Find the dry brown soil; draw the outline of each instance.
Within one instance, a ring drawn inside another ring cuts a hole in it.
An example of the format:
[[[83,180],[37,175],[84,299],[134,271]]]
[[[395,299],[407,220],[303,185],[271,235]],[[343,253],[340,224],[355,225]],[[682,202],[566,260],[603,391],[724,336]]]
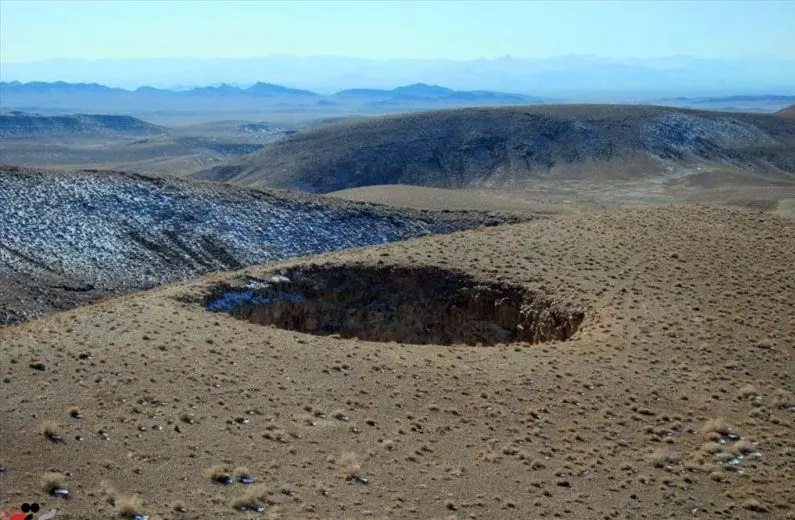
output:
[[[759,211],[693,205],[633,208],[554,218],[325,255],[216,275],[52,315],[0,331],[0,466],[2,506],[34,500],[58,511],[57,519],[105,519],[138,512],[154,518],[628,518],[795,518],[795,359],[795,222]],[[203,307],[224,291],[263,286],[278,272],[294,279],[279,286],[314,302],[302,320],[283,320],[251,305],[232,315]],[[443,331],[476,323],[486,346],[419,344]],[[446,329],[434,328],[440,319],[417,303],[433,284],[447,304]],[[214,481],[244,465],[257,483],[224,485]],[[343,310],[354,307],[374,325],[362,331],[346,320]],[[70,501],[47,496],[52,485],[70,491]],[[569,334],[554,334],[581,313]],[[245,506],[266,508],[262,514],[234,510]],[[527,335],[520,331],[538,326],[543,335]],[[394,331],[402,341],[379,342]],[[313,334],[264,325],[271,322]]]
[[[407,185],[380,185],[355,188],[329,193],[328,196],[354,201],[375,203],[404,208],[457,211],[495,211],[528,215],[547,215],[563,213],[571,213],[577,210],[560,203],[545,202],[522,194],[483,190],[467,189],[457,190]]]

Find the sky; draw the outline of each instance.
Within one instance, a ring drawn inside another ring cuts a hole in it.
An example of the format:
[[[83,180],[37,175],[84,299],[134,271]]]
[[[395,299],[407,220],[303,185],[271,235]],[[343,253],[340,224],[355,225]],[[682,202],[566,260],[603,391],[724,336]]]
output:
[[[537,58],[570,55],[595,55],[610,58],[647,58],[682,55],[716,59],[755,58],[795,59],[795,1],[734,1],[606,2],[438,1],[268,2],[246,1],[68,1],[1,0],[0,5],[0,63],[21,63],[54,59],[133,59],[175,57],[236,58],[286,54],[298,56],[332,55],[373,59],[492,59],[500,57]]]

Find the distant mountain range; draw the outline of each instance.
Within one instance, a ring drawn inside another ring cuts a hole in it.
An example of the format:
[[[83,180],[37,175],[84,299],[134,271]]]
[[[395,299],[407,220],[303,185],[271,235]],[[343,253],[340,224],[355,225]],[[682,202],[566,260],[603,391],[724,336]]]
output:
[[[481,90],[473,91],[459,91],[439,86],[420,83],[390,89],[355,89],[342,91],[329,95],[262,82],[244,88],[227,84],[192,88],[185,90],[174,90],[143,86],[133,90],[109,87],[95,83],[36,82],[22,83],[16,81],[0,83],[0,109],[5,111],[16,110],[41,113],[47,115],[80,112],[119,114],[127,114],[143,117],[154,115],[206,112],[239,115],[262,110],[313,112],[323,116],[359,114],[367,115],[446,107],[492,106],[542,103],[541,98],[525,95]]]
[[[353,88],[327,94],[265,82],[257,82],[249,86],[225,84],[171,89],[143,86],[131,90],[94,83],[0,81],[0,112],[20,111],[48,116],[57,116],[78,113],[128,115],[169,126],[226,119],[243,120],[263,120],[279,126],[293,127],[353,116],[372,116],[447,108],[490,107],[547,104],[556,101],[530,95],[489,90],[457,90],[443,86],[421,83],[416,83],[389,89],[369,88]],[[727,111],[774,112],[795,102],[795,95],[763,94],[707,97],[671,97],[643,100],[642,103]]]
[[[223,82],[236,85],[250,85],[263,78],[280,85],[291,85],[327,94],[347,89],[386,89],[418,82],[442,86],[461,91],[480,90],[529,94],[556,101],[591,102],[626,102],[678,96],[699,97],[715,97],[742,94],[795,94],[795,59],[713,59],[682,55],[653,58],[609,58],[591,55],[571,55],[531,58],[505,56],[492,59],[398,59],[380,60],[333,56],[308,56],[272,55],[259,57],[232,59],[167,58],[104,60],[61,59],[24,63],[1,63],[0,80],[85,82],[90,81],[133,89],[143,85],[172,88],[177,85],[217,85]]]
[[[683,97],[665,98],[658,100],[654,104],[682,107],[725,111],[774,112],[795,102],[795,95],[772,95],[744,95],[709,97]]]

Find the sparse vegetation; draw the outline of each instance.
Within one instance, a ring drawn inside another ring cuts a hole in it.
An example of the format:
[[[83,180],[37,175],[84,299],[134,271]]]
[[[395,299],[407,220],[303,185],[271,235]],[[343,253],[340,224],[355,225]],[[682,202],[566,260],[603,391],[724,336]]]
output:
[[[234,509],[239,511],[264,512],[269,505],[268,492],[268,488],[262,485],[256,485],[247,488],[247,490],[231,501],[230,506]]]
[[[40,484],[43,490],[49,495],[61,498],[69,498],[70,494],[66,487],[66,475],[59,472],[45,472],[40,479]]]
[[[118,515],[123,518],[131,519],[137,516],[143,516],[142,509],[142,503],[139,497],[135,495],[129,495],[127,496],[121,496],[115,499],[115,506]]]
[[[766,513],[770,510],[765,506],[758,500],[754,498],[749,498],[743,502],[742,507],[747,510],[759,513]]]
[[[254,478],[248,468],[244,467],[236,467],[233,472],[233,476],[235,481],[245,484],[251,484],[254,482]]]
[[[209,478],[214,482],[219,484],[226,485],[231,485],[234,481],[227,467],[220,465],[214,465],[206,470],[205,474]]]
[[[756,451],[756,446],[751,442],[744,439],[728,444],[727,448],[729,452],[738,455],[746,455],[752,453]]]
[[[716,419],[711,419],[701,425],[699,430],[702,436],[713,440],[717,440],[732,433],[732,429],[724,419],[720,418],[714,418]]]
[[[63,442],[63,438],[60,433],[60,426],[57,421],[51,420],[46,420],[41,423],[39,428],[42,435],[43,435],[49,440],[53,442]]]
[[[362,475],[362,469],[357,455],[353,452],[345,452],[340,457],[338,462],[341,473],[347,482],[361,482],[366,483],[367,481]]]
[[[724,450],[724,445],[717,442],[710,441],[703,444],[700,448],[705,452],[711,454],[715,454],[720,452]]]
[[[663,449],[657,449],[648,457],[648,461],[654,466],[659,468],[663,468],[674,464],[678,464],[681,459],[680,455]]]
[[[738,390],[738,395],[742,398],[746,399],[758,396],[758,392],[756,388],[751,384],[747,384]]]

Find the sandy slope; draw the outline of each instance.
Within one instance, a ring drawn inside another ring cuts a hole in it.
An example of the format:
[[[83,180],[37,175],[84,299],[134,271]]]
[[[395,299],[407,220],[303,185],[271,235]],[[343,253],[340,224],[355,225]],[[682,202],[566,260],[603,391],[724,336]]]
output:
[[[795,105],[789,105],[791,106],[785,108],[781,110],[776,113],[780,116],[790,118],[795,118]]]
[[[704,169],[689,175],[668,180],[664,179],[611,182],[553,181],[536,183],[532,188],[517,190],[481,190],[467,189],[453,190],[407,185],[384,185],[356,188],[332,192],[328,196],[352,201],[377,203],[400,208],[457,211],[463,210],[494,211],[521,216],[542,216],[592,212],[616,207],[668,203],[702,203],[727,205],[750,209],[768,211],[784,216],[793,216],[792,205],[795,195],[795,180],[722,170],[713,171]]]
[[[0,406],[0,494],[5,504],[34,500],[58,510],[58,518],[112,518],[125,495],[139,495],[144,505],[129,508],[157,518],[258,518],[232,509],[235,498],[253,489],[240,483],[223,487],[205,473],[212,465],[245,466],[267,490],[255,489],[270,518],[791,518],[795,515],[794,416],[795,274],[795,227],[792,220],[755,212],[696,206],[618,210],[452,234],[286,262],[132,295],[0,330],[3,399]],[[562,308],[583,310],[586,319],[571,339],[563,342],[472,347],[369,342],[285,331],[205,310],[200,301],[218,284],[244,285],[244,274],[264,279],[283,268],[310,264],[382,269],[385,281],[396,268],[457,269],[471,276],[471,284],[509,284]],[[72,500],[49,498],[38,483],[47,471],[63,472]],[[41,432],[43,421],[57,421],[64,443],[51,442]],[[80,406],[82,419],[71,418],[68,406]],[[350,474],[369,480],[346,482]]]
[[[329,196],[353,201],[374,203],[408,208],[434,210],[444,209],[453,211],[457,210],[496,211],[530,215],[556,214],[570,212],[558,204],[551,204],[498,192],[479,190],[451,190],[419,186],[403,185],[380,185],[348,189],[326,194]]]

